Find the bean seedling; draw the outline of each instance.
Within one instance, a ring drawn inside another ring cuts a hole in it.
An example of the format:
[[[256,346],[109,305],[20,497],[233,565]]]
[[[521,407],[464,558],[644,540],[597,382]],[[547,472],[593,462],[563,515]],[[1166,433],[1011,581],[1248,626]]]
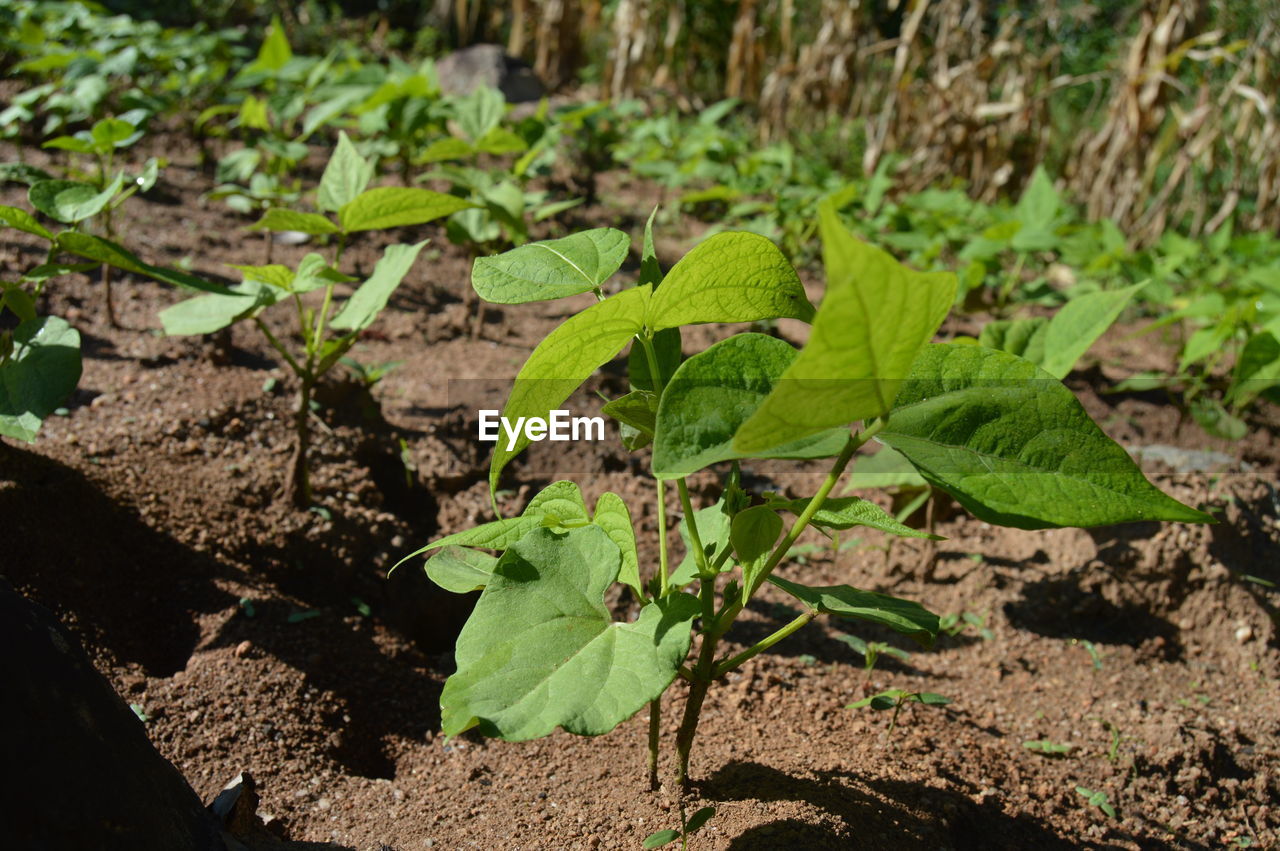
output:
[[[654,483],[657,564],[640,565],[631,511],[620,497],[606,491],[590,510],[576,483],[556,481],[534,496],[520,513],[436,540],[406,559],[435,550],[426,563],[427,576],[448,591],[482,591],[456,643],[456,665],[441,695],[442,731],[451,737],[469,730],[514,742],[542,737],[559,727],[580,735],[603,735],[649,705],[649,784],[658,786],[662,695],[677,678],[685,683],[683,712],[675,738],[675,785],[685,787],[704,702],[712,685],[824,614],[876,623],[929,645],[941,630],[938,617],[915,602],[847,585],[809,586],[780,575],[786,555],[809,526],[828,531],[863,526],[900,536],[923,537],[868,500],[830,495],[858,450],[874,438],[901,452],[925,480],[986,522],[1028,529],[1152,520],[1208,522],[1211,518],[1170,498],[1147,481],[1129,455],[1102,432],[1060,380],[1017,355],[971,344],[930,343],[956,298],[955,276],[915,272],[849,234],[830,205],[821,206],[819,219],[827,281],[826,295],[815,313],[793,268],[770,240],[748,233],[722,232],[703,241],[663,276],[647,226],[638,283],[606,297],[604,287],[629,254],[628,235],[605,227],[476,260],[472,285],[485,300],[509,305],[593,292],[597,300],[543,338],[520,370],[502,414],[508,421],[549,415],[596,371],[627,348],[630,391],[604,405],[631,451],[647,450]],[[745,491],[736,461],[758,459],[830,459],[826,477],[808,498]],[[678,335],[682,326],[785,318],[812,324],[803,349],[771,336],[739,332],[686,359]],[[742,649],[721,650],[735,622],[766,584],[793,598],[800,612],[777,631]],[[727,470],[718,500],[696,507],[686,477],[713,465]],[[495,444],[488,479],[493,494],[506,467],[533,442],[525,435]],[[615,621],[604,601],[615,582],[624,585],[641,608],[635,621]],[[675,522],[687,544],[683,560],[668,554],[667,531]],[[681,510],[678,521],[667,504],[672,485]]]

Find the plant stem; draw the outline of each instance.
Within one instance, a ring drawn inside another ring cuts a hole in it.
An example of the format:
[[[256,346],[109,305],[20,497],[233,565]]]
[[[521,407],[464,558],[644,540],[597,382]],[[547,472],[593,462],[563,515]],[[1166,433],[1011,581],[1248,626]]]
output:
[[[788,533],[775,548],[765,565],[749,586],[743,588],[738,600],[716,618],[714,610],[715,576],[709,572],[705,553],[698,536],[684,478],[677,481],[688,525],[690,542],[703,580],[699,585],[704,615],[701,649],[677,737],[677,784],[682,790],[687,786],[689,757],[696,734],[701,709],[712,680],[788,636],[812,620],[814,612],[806,612],[744,653],[715,665],[715,651],[719,640],[728,630],[747,602],[790,549],[829,495],[857,450],[883,428],[883,421],[877,420],[861,432],[850,436],[819,490],[799,516]]]
[[[665,597],[668,593],[668,578],[667,518],[665,498],[665,482],[661,479],[656,479],[658,537],[659,551],[658,598]]]
[[[776,644],[809,623],[818,614],[813,610],[808,610],[781,628],[746,650],[716,665],[713,674],[713,679],[721,677],[730,671],[738,667],[743,663]]]
[[[295,451],[292,461],[289,485],[289,496],[296,507],[304,509],[310,506],[311,498],[307,461],[310,439],[310,429],[309,422],[312,381],[310,374],[302,377],[298,406],[295,416]]]
[[[651,791],[659,790],[658,763],[661,728],[661,696],[650,702],[648,746],[648,763],[649,783]]]

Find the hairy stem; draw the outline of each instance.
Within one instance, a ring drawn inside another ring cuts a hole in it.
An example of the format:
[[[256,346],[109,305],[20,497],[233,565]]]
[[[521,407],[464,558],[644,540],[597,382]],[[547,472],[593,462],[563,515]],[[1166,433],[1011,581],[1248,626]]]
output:
[[[294,424],[296,441],[288,489],[290,499],[296,507],[304,509],[310,506],[311,498],[307,460],[310,441],[310,427],[309,422],[312,382],[309,375],[302,378]]]

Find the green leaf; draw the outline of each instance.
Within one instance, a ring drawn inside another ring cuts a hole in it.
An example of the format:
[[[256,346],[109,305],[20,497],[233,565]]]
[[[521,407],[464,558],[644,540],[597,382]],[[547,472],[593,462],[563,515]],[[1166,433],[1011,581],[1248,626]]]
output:
[[[808,321],[815,315],[796,272],[779,249],[765,237],[745,232],[726,232],[710,237],[692,250],[673,267],[654,292],[646,318],[646,326],[653,331],[689,324],[745,322],[785,317]]]
[[[65,180],[41,181],[31,186],[27,197],[34,208],[56,220],[65,223],[75,223],[98,214],[120,190],[123,184],[123,175],[119,174],[101,193],[89,184]]]
[[[53,234],[45,228],[29,213],[19,208],[8,206],[0,205],[0,221],[14,229],[38,236],[50,241],[54,240]]]
[[[252,281],[237,286],[231,294],[202,294],[178,303],[158,313],[165,335],[174,336],[209,334],[228,326],[250,315],[260,308],[272,304],[284,294],[260,282]]]
[[[476,153],[476,149],[465,140],[454,137],[446,137],[435,141],[428,145],[414,161],[428,164],[471,157]]]
[[[40,181],[53,179],[52,175],[43,170],[25,163],[9,162],[0,164],[0,183],[11,182],[21,183],[30,186]]]
[[[770,395],[734,438],[734,450],[749,455],[835,427],[887,413],[920,348],[933,336],[954,301],[957,283],[953,274],[915,272],[897,263],[890,255],[855,238],[840,221],[833,207],[824,203],[819,214],[828,289],[816,317],[809,341]]]
[[[96,147],[105,152],[117,148],[126,147],[139,139],[142,135],[137,126],[130,122],[119,118],[108,118],[96,122],[91,129],[91,135]]]
[[[278,15],[273,16],[265,38],[261,46],[255,62],[245,68],[243,73],[258,71],[268,71],[277,72],[284,68],[294,56],[283,27]]]
[[[592,306],[568,319],[540,342],[518,373],[503,413],[513,423],[524,417],[545,417],[558,406],[599,367],[617,355],[631,337],[642,330],[642,319],[650,291],[647,286],[626,290]],[[514,447],[502,439],[496,444],[490,467],[490,489],[495,492],[502,469],[529,444],[522,428]]]
[[[701,607],[692,595],[676,594],[643,607],[636,623],[613,622],[603,596],[619,574],[619,548],[600,527],[587,526],[559,534],[543,528],[531,532],[505,552],[456,643],[457,672],[448,679],[441,697],[442,731],[450,737],[474,727],[484,734],[516,742],[548,735],[558,726],[578,735],[598,735],[609,732],[667,689],[688,652],[691,636],[689,626]]]
[[[683,355],[680,329],[675,327],[658,331],[650,342],[653,349],[660,380],[663,387],[667,385],[681,363]],[[642,343],[638,340],[632,345],[628,358],[628,377],[633,388],[656,393],[657,389],[646,352]]]
[[[770,575],[769,581],[818,612],[880,624],[912,638],[924,646],[930,646],[939,631],[939,618],[917,603],[874,592],[864,591],[846,585],[836,586],[807,586]]]
[[[665,829],[654,832],[644,839],[642,843],[642,847],[648,850],[660,848],[677,840],[680,838],[680,833],[672,829]]]
[[[858,456],[852,472],[848,478],[845,492],[860,489],[900,488],[905,489],[926,489],[930,486],[903,455],[890,447],[883,445],[875,454]]]
[[[763,334],[743,333],[720,342],[683,362],[663,392],[659,407],[652,460],[655,476],[666,479],[682,477],[718,462],[744,457],[733,445],[734,435],[754,414],[798,355],[787,342]],[[845,430],[838,428],[770,448],[754,457],[781,458],[811,458],[837,456],[849,436]]]
[[[827,498],[810,521],[812,525],[824,528],[843,530],[859,526],[876,529],[901,537],[924,538],[935,540],[945,540],[939,536],[931,535],[904,525],[874,503],[855,497]],[[805,499],[775,500],[768,503],[768,508],[785,510],[798,515],[807,508],[809,500]]]
[[[659,398],[652,392],[637,390],[609,402],[602,407],[602,412],[652,438],[654,432]]]
[[[56,137],[41,144],[41,148],[63,150],[81,154],[89,154],[93,152],[95,147],[92,138],[85,138],[86,134],[79,134],[75,135],[64,135]]]
[[[57,240],[59,248],[73,254],[101,263],[105,263],[120,269],[145,276],[181,288],[233,296],[235,291],[227,287],[178,270],[150,265],[119,245],[106,239],[74,231],[58,233]]]
[[[427,244],[425,240],[412,245],[396,244],[387,247],[382,258],[378,261],[371,276],[357,289],[330,323],[332,328],[339,330],[362,330],[373,323],[416,260],[422,248]]]
[[[77,386],[82,371],[79,333],[61,318],[49,316],[23,321],[14,329],[12,338],[13,350],[0,364],[0,435],[29,442],[34,441],[43,420],[55,411]]]
[[[715,815],[716,811],[715,807],[708,806],[698,809],[688,820],[684,827],[684,832],[686,836],[699,830]]]
[[[694,519],[708,564],[714,563],[730,544],[731,518],[722,497],[715,504],[695,511]],[[680,587],[693,581],[698,575],[697,559],[690,538],[687,518],[682,518],[679,526],[679,530],[685,549],[685,556],[669,578],[669,583],[674,587]]]
[[[1015,217],[1023,226],[1021,231],[1045,232],[1051,229],[1060,207],[1060,198],[1043,165],[1038,165],[1014,210]],[[1017,244],[1015,235],[1015,248]]]
[[[397,187],[378,187],[365,191],[339,209],[338,215],[342,230],[348,233],[421,224],[476,206],[470,202],[454,196],[419,188]]]
[[[756,574],[763,568],[783,530],[783,523],[777,512],[766,506],[754,506],[741,511],[733,517],[730,530],[730,542],[743,570],[743,585],[748,588],[754,587]]]
[[[664,277],[657,257],[653,234],[653,226],[659,207],[655,206],[646,222],[643,238],[640,274],[638,285],[652,284],[656,289]]]
[[[394,565],[389,573],[400,567],[404,563],[433,549],[452,546],[465,547],[478,547],[502,551],[508,548],[530,531],[541,526],[541,515],[526,515],[518,517],[502,519],[482,524],[467,530],[446,536],[419,549],[402,558]]]
[[[531,243],[499,255],[477,258],[473,266],[472,285],[481,298],[496,304],[515,304],[554,299],[588,292],[600,286],[619,269],[628,254],[630,239],[624,232],[611,228],[595,228],[560,239]]]
[[[373,164],[362,158],[345,133],[340,131],[338,142],[322,176],[317,193],[317,206],[323,211],[336,212],[364,192],[374,173]]]
[[[469,95],[455,99],[455,105],[458,124],[470,141],[477,142],[499,125],[506,108],[505,97],[498,90],[486,85],[476,87]]]
[[[936,344],[922,352],[879,438],[906,456],[930,484],[948,492],[977,517],[995,524],[1031,529],[1064,526],[1090,526],[1146,520],[1213,522],[1211,517],[1173,500],[1148,482],[1129,455],[1100,430],[1067,387],[1032,363],[1005,353],[970,345]]]
[[[457,546],[447,546],[429,558],[426,563],[425,568],[428,577],[438,586],[453,593],[466,593],[481,589],[488,583],[498,559],[486,553]]]
[[[531,499],[523,512],[523,516],[536,516],[542,519],[541,526],[565,528],[569,525],[583,526],[591,520],[580,487],[573,481],[558,481],[550,484]]]
[[[1124,289],[1091,293],[1072,299],[1050,319],[1036,318],[994,322],[983,328],[979,338],[981,345],[1019,356],[1034,363],[1058,379],[1064,378],[1079,359],[1110,326],[1128,304],[1136,292],[1145,286],[1145,282]]]
[[[644,600],[640,579],[638,555],[635,535],[629,510],[620,496],[611,492],[604,492],[597,500],[592,521],[596,525],[603,529],[618,547],[621,554],[621,566],[617,580],[629,586],[637,600]]]
[[[270,208],[259,221],[250,226],[250,229],[265,230],[274,232],[295,231],[312,235],[320,235],[338,233],[339,229],[331,220],[322,214],[302,212],[281,208]]]
[[[1270,330],[1251,334],[1242,350],[1236,365],[1228,398],[1233,405],[1240,406],[1247,404],[1268,389],[1280,384],[1280,341]]]
[[[3,296],[0,300],[0,309],[6,308],[19,318],[19,322],[32,321],[37,318],[35,302],[31,294],[18,285],[0,285],[4,287]]]

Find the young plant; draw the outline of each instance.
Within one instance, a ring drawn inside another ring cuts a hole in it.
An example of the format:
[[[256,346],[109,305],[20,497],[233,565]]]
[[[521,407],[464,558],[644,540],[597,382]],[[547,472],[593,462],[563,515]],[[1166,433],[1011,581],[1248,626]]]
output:
[[[885,642],[868,642],[856,636],[848,634],[840,634],[836,638],[846,644],[864,658],[864,670],[868,678],[873,671],[880,656],[887,655],[904,662],[910,660],[910,653]]]
[[[575,483],[557,481],[532,498],[522,513],[447,536],[412,555],[439,549],[426,563],[427,576],[449,591],[483,591],[455,646],[456,669],[441,695],[442,730],[449,737],[470,730],[515,742],[545,736],[558,727],[582,735],[602,735],[649,705],[649,778],[657,786],[661,696],[677,678],[688,684],[675,743],[677,787],[685,787],[704,702],[714,683],[822,615],[869,621],[930,644],[939,631],[939,618],[917,603],[847,585],[814,587],[783,576],[785,558],[805,529],[873,528],[908,537],[922,537],[868,500],[831,495],[856,451],[875,438],[907,457],[922,477],[987,522],[1029,529],[1152,520],[1207,522],[1213,519],[1170,498],[1147,481],[1128,454],[1093,423],[1073,395],[1054,376],[1020,357],[980,346],[929,343],[955,300],[955,276],[911,271],[851,235],[825,203],[819,217],[827,279],[826,296],[815,314],[793,269],[774,244],[759,235],[727,232],[708,238],[662,276],[647,227],[639,282],[606,298],[603,287],[628,254],[628,236],[606,227],[476,260],[472,285],[488,301],[511,304],[592,292],[598,301],[570,318],[539,343],[518,374],[502,415],[512,424],[549,416],[591,375],[627,347],[631,390],[603,408],[621,424],[624,447],[648,451],[654,482],[657,563],[640,565],[631,513],[620,496],[604,492],[590,511]],[[736,460],[830,458],[823,483],[806,499],[747,492],[736,472]],[[753,332],[735,334],[685,359],[678,334],[682,326],[789,318],[813,323],[805,348]],[[737,619],[768,583],[801,608],[789,623],[745,649],[722,649]],[[729,468],[718,501],[696,507],[685,477],[716,465]],[[495,444],[488,480],[496,493],[504,470],[536,437],[519,429],[517,438]],[[604,601],[615,582],[625,586],[641,608],[635,621],[614,621]],[[668,554],[669,491],[674,485],[687,552],[678,564]]]
[[[681,829],[667,829],[656,831],[644,839],[641,846],[645,849],[654,849],[663,848],[679,839],[682,851],[688,847],[689,838],[714,817],[716,811],[714,807],[707,806],[699,809],[685,821],[682,809],[681,814]]]
[[[132,146],[144,135],[142,125],[149,116],[140,109],[117,117],[100,120],[89,130],[57,137],[45,143],[44,147],[65,150],[90,158],[92,165],[87,171],[73,172],[80,180],[45,180],[31,184],[28,196],[33,207],[56,221],[75,226],[95,220],[107,240],[116,240],[115,211],[136,192],[150,190],[158,178],[161,160],[149,158],[140,174],[130,176],[114,169],[115,151]],[[119,327],[114,308],[111,285],[111,266],[103,263],[102,272],[106,318],[111,327]]]
[[[374,322],[427,243],[389,245],[367,279],[338,307],[337,286],[358,280],[339,271],[344,249],[351,236],[367,231],[422,224],[450,214],[466,206],[461,199],[424,189],[397,187],[367,188],[374,171],[343,134],[322,176],[315,201],[321,213],[273,207],[252,227],[269,231],[299,231],[313,236],[333,238],[334,249],[328,261],[318,253],[308,253],[293,270],[283,265],[234,266],[244,276],[241,284],[208,292],[172,306],[159,315],[167,335],[210,334],[240,321],[252,321],[294,374],[300,388],[294,416],[295,448],[285,492],[296,507],[307,508],[311,503],[308,462],[313,391],[319,381],[356,343],[361,332]],[[260,315],[266,309],[283,302],[293,307],[301,348],[294,348],[271,331]],[[303,297],[315,291],[322,295],[319,306],[309,305]]]
[[[875,710],[893,710],[886,736],[891,737],[903,707],[914,702],[926,706],[941,706],[951,704],[954,699],[932,692],[912,692],[900,689],[890,689],[862,699],[846,706],[847,709],[859,709],[868,707]]]

